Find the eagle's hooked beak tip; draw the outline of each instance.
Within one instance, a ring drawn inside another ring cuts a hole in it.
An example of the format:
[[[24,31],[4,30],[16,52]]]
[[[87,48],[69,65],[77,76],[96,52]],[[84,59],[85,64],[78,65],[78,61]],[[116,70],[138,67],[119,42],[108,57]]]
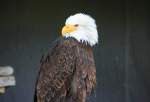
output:
[[[65,37],[65,35],[70,33],[76,30],[76,26],[72,25],[65,25],[62,29],[62,33],[61,31],[63,37],[64,35]]]

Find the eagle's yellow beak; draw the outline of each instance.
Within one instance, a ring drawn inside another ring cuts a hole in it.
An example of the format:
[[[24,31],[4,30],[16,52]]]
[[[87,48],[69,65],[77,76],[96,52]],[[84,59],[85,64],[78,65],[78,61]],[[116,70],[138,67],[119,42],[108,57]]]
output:
[[[72,25],[65,25],[62,29],[62,36],[68,35],[67,34],[72,32],[76,30],[77,29],[76,26]]]

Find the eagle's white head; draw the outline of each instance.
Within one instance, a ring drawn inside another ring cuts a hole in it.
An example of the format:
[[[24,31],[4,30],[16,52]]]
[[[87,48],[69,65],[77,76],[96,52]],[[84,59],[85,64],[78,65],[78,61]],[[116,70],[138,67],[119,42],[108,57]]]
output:
[[[88,15],[82,13],[78,13],[76,14],[71,16],[66,19],[65,25],[62,30],[62,36],[65,37],[72,37],[79,41],[80,42],[85,42],[92,46],[96,44],[97,42],[98,44],[98,36],[97,27],[94,19]]]

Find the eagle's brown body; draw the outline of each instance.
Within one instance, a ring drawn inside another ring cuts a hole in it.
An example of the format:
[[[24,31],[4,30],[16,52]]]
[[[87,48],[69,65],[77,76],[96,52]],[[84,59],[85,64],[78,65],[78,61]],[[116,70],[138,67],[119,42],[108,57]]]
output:
[[[89,45],[82,43],[80,43],[76,40],[72,38],[62,38],[55,42],[55,43],[53,47],[51,48],[46,57],[41,60],[41,66],[37,83],[36,89],[35,98],[37,102],[86,102],[86,98],[90,95],[93,88],[95,87],[96,83],[96,71],[94,62],[92,49]]]

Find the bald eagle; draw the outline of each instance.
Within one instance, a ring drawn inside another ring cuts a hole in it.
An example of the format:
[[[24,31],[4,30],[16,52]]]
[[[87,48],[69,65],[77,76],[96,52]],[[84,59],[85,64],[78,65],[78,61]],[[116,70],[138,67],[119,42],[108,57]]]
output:
[[[87,101],[87,97],[89,96],[96,85],[96,70],[93,55],[92,47],[97,43],[98,43],[98,36],[97,27],[95,23],[95,20],[90,16],[82,13],[78,13],[76,14],[71,16],[66,19],[65,25],[62,29],[62,37],[56,40],[52,45],[47,54],[44,58],[41,59],[41,64],[39,74],[37,80],[35,92],[35,102],[85,102]]]

